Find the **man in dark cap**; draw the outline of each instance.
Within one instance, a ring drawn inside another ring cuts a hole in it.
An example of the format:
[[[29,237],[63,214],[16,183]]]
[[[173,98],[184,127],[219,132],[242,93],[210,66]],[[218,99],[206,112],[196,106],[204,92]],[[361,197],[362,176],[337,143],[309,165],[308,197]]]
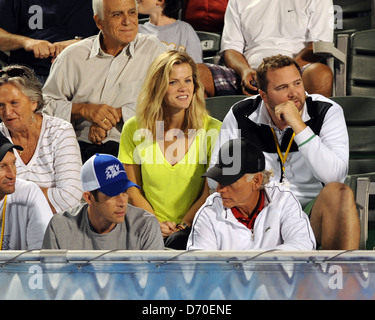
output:
[[[52,212],[48,203],[41,190],[35,183],[19,179],[16,179],[16,159],[13,149],[23,151],[22,146],[14,145],[0,133],[0,206],[1,214],[0,218],[1,232],[0,250],[24,250],[41,249],[44,233],[49,222],[52,217]]]
[[[226,142],[219,150],[218,162],[203,175],[218,182],[217,192],[211,195],[197,213],[194,220],[187,246],[188,250],[200,249],[205,250],[257,250],[261,249],[296,250],[310,250],[315,249],[315,239],[307,215],[303,212],[298,200],[291,192],[268,180],[273,173],[265,170],[265,159],[263,153],[254,145],[243,139],[234,139]]]

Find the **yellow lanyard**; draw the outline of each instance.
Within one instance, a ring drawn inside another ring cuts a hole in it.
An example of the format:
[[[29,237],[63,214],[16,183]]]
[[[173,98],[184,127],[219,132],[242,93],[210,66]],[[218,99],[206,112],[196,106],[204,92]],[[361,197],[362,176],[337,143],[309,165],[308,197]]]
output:
[[[0,250],[2,250],[3,240],[4,233],[5,227],[5,213],[6,209],[7,195],[6,195],[4,199],[4,202],[2,214],[2,222],[1,235]]]
[[[290,140],[284,156],[282,154],[280,148],[275,132],[273,128],[270,128],[272,132],[276,146],[279,157],[282,164],[282,181],[284,180],[285,168],[284,163],[285,165],[286,160],[288,155],[293,141],[295,136],[295,135],[294,131],[293,134]]]

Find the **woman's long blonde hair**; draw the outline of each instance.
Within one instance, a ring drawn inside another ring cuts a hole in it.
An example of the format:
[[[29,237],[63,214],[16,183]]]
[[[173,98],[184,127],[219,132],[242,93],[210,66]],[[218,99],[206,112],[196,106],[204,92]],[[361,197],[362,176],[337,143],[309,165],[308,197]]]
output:
[[[204,90],[198,76],[197,66],[193,60],[188,54],[176,51],[166,51],[153,61],[150,67],[138,98],[136,113],[138,128],[146,129],[152,132],[154,139],[156,138],[156,131],[157,121],[161,121],[165,120],[163,110],[164,98],[168,89],[169,83],[169,78],[174,66],[179,64],[186,63],[191,66],[194,86],[194,92],[191,104],[185,113],[185,119],[182,130],[186,135],[189,129],[199,129],[203,127],[205,118],[208,114],[206,107],[204,96]]]

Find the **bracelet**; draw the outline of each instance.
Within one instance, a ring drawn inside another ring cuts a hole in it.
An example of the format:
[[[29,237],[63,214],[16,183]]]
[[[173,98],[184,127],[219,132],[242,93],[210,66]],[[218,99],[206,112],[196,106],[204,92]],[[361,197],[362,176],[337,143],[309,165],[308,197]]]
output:
[[[75,36],[75,38],[73,39],[78,40],[83,40],[83,37],[79,36]]]
[[[184,222],[181,222],[177,224],[176,227],[178,229],[181,231],[186,229],[190,227]]]

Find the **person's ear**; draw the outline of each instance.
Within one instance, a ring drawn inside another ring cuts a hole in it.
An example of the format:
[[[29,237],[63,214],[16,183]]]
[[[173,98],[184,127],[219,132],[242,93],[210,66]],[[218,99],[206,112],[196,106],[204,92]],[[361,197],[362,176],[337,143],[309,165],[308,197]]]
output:
[[[261,187],[263,180],[263,174],[259,172],[259,173],[254,174],[253,181],[254,181],[254,185],[255,189],[259,189]]]
[[[94,197],[92,193],[90,192],[85,191],[83,194],[85,200],[89,205],[93,203],[94,199],[93,199]]]
[[[165,0],[157,0],[156,3],[157,6],[159,6],[164,9],[166,5],[165,2]]]
[[[36,108],[37,110],[38,104],[37,102],[32,102],[32,111],[35,112]]]
[[[260,89],[259,88],[258,92],[260,96],[265,103],[268,103],[267,93],[264,91]]]
[[[97,27],[99,30],[102,30],[102,22],[98,15],[94,15],[94,17],[93,17]]]

